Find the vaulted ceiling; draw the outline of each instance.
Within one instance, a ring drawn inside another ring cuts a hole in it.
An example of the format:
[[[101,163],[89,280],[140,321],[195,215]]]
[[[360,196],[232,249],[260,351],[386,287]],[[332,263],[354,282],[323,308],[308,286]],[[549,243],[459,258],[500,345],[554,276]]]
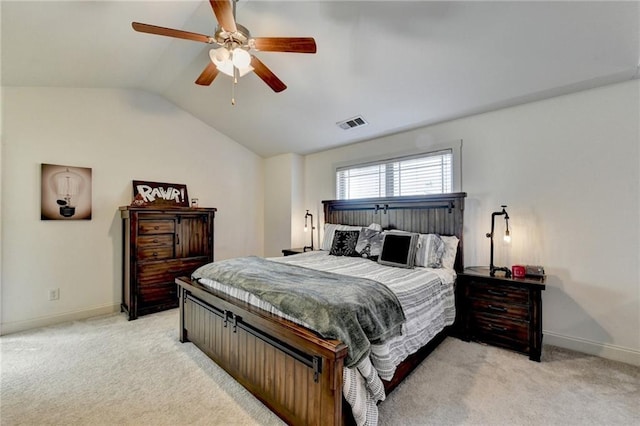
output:
[[[139,33],[130,28],[133,21],[213,35],[217,23],[208,1],[2,1],[2,85],[140,89],[159,94],[263,157],[290,152],[304,154],[468,115],[639,77],[640,43],[640,2],[517,2],[279,1],[240,0],[237,5],[237,21],[249,29],[253,36],[315,37],[318,54],[259,52],[255,53],[289,88],[276,94],[253,73],[241,78],[235,90],[236,106],[231,105],[232,78],[221,75],[208,88],[193,83],[209,61],[210,44]],[[359,115],[370,124],[349,130],[341,130],[335,123]]]

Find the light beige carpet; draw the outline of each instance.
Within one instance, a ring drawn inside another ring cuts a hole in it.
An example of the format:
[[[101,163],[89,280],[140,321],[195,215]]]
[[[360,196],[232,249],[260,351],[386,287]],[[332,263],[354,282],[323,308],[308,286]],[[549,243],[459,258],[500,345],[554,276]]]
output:
[[[190,343],[182,345],[177,338],[178,320],[177,309],[127,321],[123,314],[101,317],[0,337],[0,424],[5,425],[86,425],[91,424],[116,425],[281,425],[281,421]],[[530,362],[527,357],[500,349],[447,338],[427,360],[380,405],[380,424],[385,425],[453,425],[472,424],[495,425],[613,425],[640,424],[640,368],[550,347],[544,347],[542,363]]]

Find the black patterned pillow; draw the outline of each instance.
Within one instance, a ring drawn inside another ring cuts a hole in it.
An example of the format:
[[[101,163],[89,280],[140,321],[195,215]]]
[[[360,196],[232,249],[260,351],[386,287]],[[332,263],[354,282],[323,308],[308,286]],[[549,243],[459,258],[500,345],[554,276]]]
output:
[[[353,256],[356,254],[355,249],[358,238],[360,231],[353,230],[349,231],[335,230],[334,237],[329,255],[342,256]]]
[[[354,255],[377,261],[382,249],[382,245],[384,234],[381,232],[368,228],[362,228],[359,234],[355,249],[356,254]]]

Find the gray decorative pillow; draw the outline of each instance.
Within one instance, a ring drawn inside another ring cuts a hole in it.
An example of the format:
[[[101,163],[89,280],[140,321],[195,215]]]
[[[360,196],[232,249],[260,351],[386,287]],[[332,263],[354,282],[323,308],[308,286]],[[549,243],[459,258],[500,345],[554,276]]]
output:
[[[383,233],[370,228],[361,228],[355,248],[356,256],[370,259],[376,262],[382,250],[382,244],[384,237]]]
[[[415,265],[432,268],[442,268],[442,260],[445,250],[445,244],[439,235],[435,234],[420,234],[417,248]]]
[[[342,256],[352,256],[356,255],[355,249],[358,238],[360,231],[352,230],[354,231],[349,231],[335,230],[334,237],[329,255]]]
[[[459,239],[455,236],[440,236],[444,243],[445,248],[442,260],[442,267],[449,269],[454,269],[458,246]]]

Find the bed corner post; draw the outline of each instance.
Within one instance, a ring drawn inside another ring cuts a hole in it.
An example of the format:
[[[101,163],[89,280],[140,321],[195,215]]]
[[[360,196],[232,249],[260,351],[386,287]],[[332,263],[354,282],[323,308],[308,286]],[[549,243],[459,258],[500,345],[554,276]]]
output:
[[[185,309],[186,295],[187,291],[185,288],[178,284],[179,306],[179,315],[180,319],[179,332],[179,339],[181,343],[185,343],[189,341],[186,328],[185,330]]]

